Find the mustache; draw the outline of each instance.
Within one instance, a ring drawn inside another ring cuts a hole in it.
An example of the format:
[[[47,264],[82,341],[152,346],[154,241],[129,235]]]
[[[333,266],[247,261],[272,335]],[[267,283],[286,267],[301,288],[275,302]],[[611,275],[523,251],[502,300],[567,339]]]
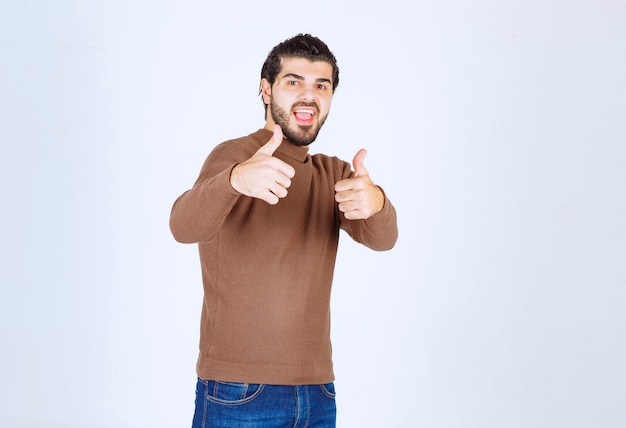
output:
[[[314,108],[319,114],[319,106],[314,102],[298,102],[292,106],[292,110],[293,110],[299,107],[310,107]]]

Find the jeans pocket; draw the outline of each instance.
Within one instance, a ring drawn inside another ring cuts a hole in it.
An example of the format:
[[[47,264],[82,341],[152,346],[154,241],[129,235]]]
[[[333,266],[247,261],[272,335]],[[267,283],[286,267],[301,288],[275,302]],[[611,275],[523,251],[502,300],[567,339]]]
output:
[[[259,396],[264,388],[264,384],[253,384],[233,382],[207,381],[207,399],[214,402],[225,405],[239,405],[247,403],[253,400]]]
[[[334,399],[336,395],[335,390],[334,383],[330,382],[332,383],[325,384],[321,384],[320,387],[322,391],[327,397],[332,398]]]

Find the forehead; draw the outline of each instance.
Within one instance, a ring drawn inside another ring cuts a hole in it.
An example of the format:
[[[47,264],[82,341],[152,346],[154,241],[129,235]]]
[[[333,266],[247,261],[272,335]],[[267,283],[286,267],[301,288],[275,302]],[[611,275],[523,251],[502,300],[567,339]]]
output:
[[[325,61],[314,61],[304,58],[298,58],[289,57],[281,59],[281,65],[280,72],[277,74],[279,79],[288,74],[295,74],[312,80],[321,79],[326,79],[332,82],[333,73],[333,69],[331,64]]]

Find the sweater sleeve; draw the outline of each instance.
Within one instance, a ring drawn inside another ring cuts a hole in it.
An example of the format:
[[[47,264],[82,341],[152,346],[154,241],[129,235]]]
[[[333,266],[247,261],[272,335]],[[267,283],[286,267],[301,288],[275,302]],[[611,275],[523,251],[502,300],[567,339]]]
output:
[[[175,202],[172,208],[170,218],[170,229],[175,239],[182,243],[194,243],[210,241],[215,235],[241,195],[230,185],[230,174],[235,165],[246,159],[246,153],[236,155],[236,151],[228,149],[228,141],[216,147],[207,158],[201,170],[199,177],[193,187],[181,195]]]
[[[398,233],[396,211],[390,200],[385,195],[385,199],[383,208],[380,212],[369,218],[364,220],[349,220],[344,217],[343,213],[340,213],[341,225],[340,227],[350,235],[352,239],[364,245],[373,250],[380,251],[385,251],[393,248],[398,238]]]

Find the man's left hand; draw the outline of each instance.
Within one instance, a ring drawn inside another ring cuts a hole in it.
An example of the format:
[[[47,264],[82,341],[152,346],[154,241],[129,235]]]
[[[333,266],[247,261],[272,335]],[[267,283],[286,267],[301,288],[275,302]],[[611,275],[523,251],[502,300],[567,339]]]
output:
[[[355,156],[353,160],[353,165],[355,173],[353,178],[342,180],[335,184],[335,199],[338,204],[339,210],[344,213],[345,218],[351,220],[366,219],[376,214],[382,210],[384,203],[384,195],[381,189],[373,183],[369,176],[369,174],[363,163],[367,153],[366,149],[361,149]]]

